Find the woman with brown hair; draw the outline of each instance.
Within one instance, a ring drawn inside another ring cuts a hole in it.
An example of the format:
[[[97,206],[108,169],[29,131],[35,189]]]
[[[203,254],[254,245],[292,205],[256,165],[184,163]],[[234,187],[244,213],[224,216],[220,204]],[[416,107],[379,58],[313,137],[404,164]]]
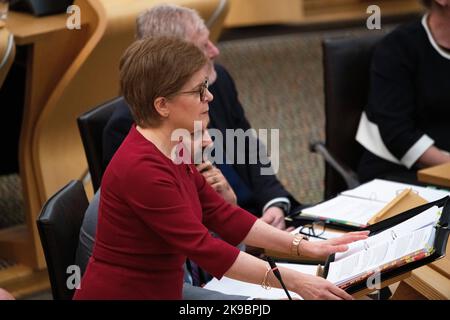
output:
[[[264,261],[240,251],[234,246],[243,241],[248,245],[312,257],[325,258],[330,254],[347,250],[347,243],[366,238],[368,233],[348,234],[340,238],[317,243],[308,241],[275,228],[261,221],[241,208],[228,203],[210,186],[192,164],[180,162],[174,156],[190,151],[191,141],[189,137],[174,141],[171,136],[175,130],[183,129],[194,136],[196,130],[205,130],[208,119],[208,103],[214,98],[208,90],[208,78],[210,65],[204,53],[194,45],[175,38],[151,38],[135,42],[125,53],[120,64],[120,79],[122,92],[131,109],[135,124],[109,164],[103,178],[97,232],[95,246],[80,288],[75,295],[75,299],[181,299],[183,279],[183,264],[187,257],[217,278],[224,275],[239,280],[278,287],[278,282]],[[351,299],[348,294],[324,279],[286,269],[279,268],[288,288],[305,298],[314,299]],[[222,239],[212,237],[208,230],[215,231]],[[202,122],[200,129],[194,126],[195,121]]]

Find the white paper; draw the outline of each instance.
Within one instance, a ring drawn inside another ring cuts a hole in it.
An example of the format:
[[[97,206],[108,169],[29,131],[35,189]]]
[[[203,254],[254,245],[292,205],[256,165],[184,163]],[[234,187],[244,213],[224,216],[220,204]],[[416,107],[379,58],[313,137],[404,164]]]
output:
[[[434,233],[434,226],[430,225],[408,234],[405,234],[397,238],[392,238],[389,240],[378,244],[372,247],[368,247],[351,255],[334,262],[330,263],[327,279],[337,285],[344,283],[351,279],[366,273],[377,269],[386,264],[397,260],[421,250],[426,251],[432,242]]]
[[[398,236],[400,236],[430,225],[435,225],[438,221],[441,215],[442,210],[437,207],[438,206],[434,206],[421,213],[403,222],[390,228]]]
[[[349,248],[346,252],[340,253],[336,253],[335,258],[335,262],[359,251],[369,247],[373,247],[380,243],[388,241],[394,238],[409,234],[414,231],[427,226],[436,224],[440,217],[441,210],[436,206],[434,206],[411,218],[380,233],[363,240],[358,241],[348,244]]]
[[[385,203],[392,201],[396,196],[404,190],[410,188],[420,196],[429,202],[432,202],[440,199],[446,196],[450,195],[450,192],[446,191],[423,187],[402,183],[379,179],[375,179],[360,186],[353,189],[342,192],[341,194],[344,195],[358,198],[369,199]]]
[[[366,225],[368,221],[385,207],[385,203],[363,199],[344,196],[337,196],[337,197],[319,204],[315,206],[302,210],[302,215],[318,217],[360,225]]]
[[[214,278],[204,286],[207,289],[229,294],[248,296],[252,298],[270,299],[274,300],[283,299],[288,299],[283,289],[273,288],[267,290],[258,285],[231,279],[223,276],[221,280]],[[278,263],[278,267],[285,267],[307,274],[316,275],[317,271],[317,265],[304,265],[298,264]],[[301,297],[295,293],[290,292],[291,297],[294,298],[301,299]]]

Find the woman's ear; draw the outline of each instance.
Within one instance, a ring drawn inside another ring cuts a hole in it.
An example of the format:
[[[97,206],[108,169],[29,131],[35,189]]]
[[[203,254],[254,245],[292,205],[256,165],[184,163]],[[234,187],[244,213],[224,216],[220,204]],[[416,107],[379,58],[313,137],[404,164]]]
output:
[[[166,98],[162,97],[159,97],[155,99],[154,103],[154,107],[157,112],[161,117],[166,118],[169,116],[170,110],[168,106]]]

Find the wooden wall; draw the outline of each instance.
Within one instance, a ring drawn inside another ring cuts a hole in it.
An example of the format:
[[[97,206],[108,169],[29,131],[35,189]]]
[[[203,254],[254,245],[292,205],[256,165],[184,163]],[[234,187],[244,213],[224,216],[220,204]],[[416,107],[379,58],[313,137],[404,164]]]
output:
[[[225,22],[226,27],[237,27],[270,24],[301,24],[322,23],[361,19],[368,16],[366,12],[368,6],[375,4],[380,6],[383,15],[387,16],[420,12],[422,8],[418,0],[230,0],[230,11]]]

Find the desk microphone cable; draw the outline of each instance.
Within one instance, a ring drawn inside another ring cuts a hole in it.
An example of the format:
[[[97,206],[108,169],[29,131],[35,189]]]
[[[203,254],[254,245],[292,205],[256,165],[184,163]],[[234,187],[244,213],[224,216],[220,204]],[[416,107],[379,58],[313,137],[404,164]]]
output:
[[[266,259],[270,266],[273,273],[278,280],[285,292],[289,300],[293,300],[292,299],[282,279],[281,274],[277,266],[274,261],[271,257],[266,257]]]

